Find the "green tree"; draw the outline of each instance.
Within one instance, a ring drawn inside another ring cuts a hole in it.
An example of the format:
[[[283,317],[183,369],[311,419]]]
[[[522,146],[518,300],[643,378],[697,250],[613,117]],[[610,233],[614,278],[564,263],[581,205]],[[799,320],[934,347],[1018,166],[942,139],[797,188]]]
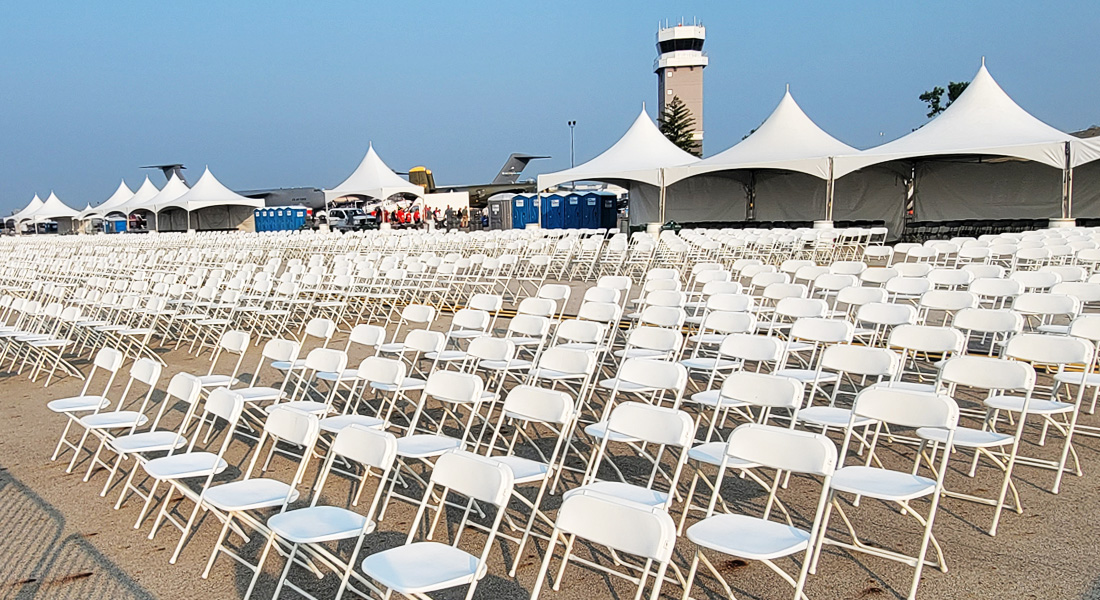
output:
[[[926,117],[930,118],[934,117],[945,110],[949,106],[964,92],[970,82],[966,81],[964,82],[949,82],[948,87],[945,91],[944,87],[936,86],[930,90],[923,93],[918,98],[927,104],[929,109]],[[945,92],[947,96],[946,104],[942,104]]]
[[[701,156],[701,152],[693,136],[695,128],[695,120],[688,108],[678,96],[674,96],[660,116],[659,121],[659,128],[662,134],[674,144],[680,148],[696,156]]]

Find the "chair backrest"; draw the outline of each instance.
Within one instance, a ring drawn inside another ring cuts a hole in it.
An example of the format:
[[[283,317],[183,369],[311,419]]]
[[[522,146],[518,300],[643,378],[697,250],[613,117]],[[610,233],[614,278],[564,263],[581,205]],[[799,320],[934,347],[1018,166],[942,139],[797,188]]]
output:
[[[467,308],[482,310],[494,313],[500,310],[503,305],[503,298],[498,295],[480,293],[472,296],[467,304]]]
[[[391,385],[400,385],[406,377],[406,365],[400,360],[374,356],[363,359],[357,370],[357,378],[367,382]]]
[[[554,316],[557,309],[557,305],[555,301],[550,299],[529,297],[522,300],[517,308],[517,315],[526,315],[546,317],[549,318]]]
[[[536,365],[537,368],[564,373],[589,375],[594,372],[597,364],[596,357],[594,353],[583,350],[560,347],[551,347],[539,355]]]
[[[305,360],[305,369],[317,372],[341,373],[346,369],[348,359],[346,353],[341,350],[322,348],[315,348],[308,353]]]
[[[506,416],[527,421],[534,421],[562,425],[568,423],[575,414],[575,403],[570,395],[560,390],[553,390],[527,385],[518,385],[509,391],[503,406],[503,410]]]
[[[900,364],[900,358],[897,353],[889,349],[845,344],[838,344],[827,347],[823,352],[820,364],[821,370],[835,371],[858,375],[885,377],[891,377],[895,375]]]
[[[1076,316],[1080,311],[1080,301],[1072,296],[1061,294],[1034,292],[1026,292],[1013,299],[1012,309],[1026,315],[1063,315]]]
[[[357,325],[351,330],[345,350],[349,350],[353,344],[372,348],[376,348],[382,344],[385,340],[386,331],[383,327],[376,325],[362,323]]]
[[[468,308],[463,308],[456,312],[453,317],[451,325],[452,329],[466,329],[483,331],[487,329],[491,320],[491,316],[489,312],[481,310]]]
[[[1036,380],[1036,373],[1034,368],[1026,362],[982,356],[957,356],[944,361],[941,366],[937,381],[942,385],[957,385],[988,390],[1028,391],[1034,388]]]
[[[471,340],[467,350],[467,355],[478,360],[501,361],[509,361],[515,356],[516,350],[515,344],[510,340],[486,336],[482,336]]]
[[[98,351],[92,363],[96,368],[103,369],[112,373],[116,373],[120,369],[125,358],[123,353],[113,348],[105,347]]]
[[[431,373],[428,377],[425,389],[425,394],[441,401],[461,403],[473,403],[480,402],[484,388],[484,384],[481,378],[475,374],[440,370]]]
[[[623,362],[619,369],[617,376],[619,380],[636,384],[649,388],[674,391],[678,393],[683,391],[686,385],[688,376],[687,370],[682,364],[643,358],[630,358]]]
[[[148,358],[140,358],[134,362],[130,369],[129,374],[132,379],[140,382],[148,386],[155,386],[160,377],[162,368],[160,363]]]
[[[1004,356],[1037,364],[1062,366],[1067,365],[1092,365],[1095,349],[1093,343],[1085,339],[1069,336],[1057,336],[1042,334],[1024,333],[1012,337],[1007,342],[1004,348]]]
[[[514,483],[513,472],[501,462],[461,450],[457,450],[440,455],[432,471],[430,483],[446,488],[454,492],[501,508],[506,506],[510,497]]]
[[[706,314],[701,325],[702,329],[724,334],[743,333],[749,333],[756,330],[757,322],[756,316],[752,313],[742,312],[712,311]]]
[[[953,327],[961,330],[982,333],[1016,333],[1022,331],[1024,327],[1024,318],[1020,313],[1009,309],[964,309],[957,312],[952,322]]]
[[[683,341],[683,334],[678,330],[660,327],[646,326],[640,326],[631,331],[627,339],[627,347],[648,349],[668,353],[678,351]]]
[[[432,306],[420,304],[411,304],[403,308],[401,314],[401,320],[408,323],[424,324],[428,324],[434,321],[436,314],[436,309]]]
[[[959,408],[954,399],[946,395],[887,387],[869,387],[860,392],[856,397],[852,411],[852,418],[865,417],[888,424],[909,428],[927,427],[952,430],[957,426],[959,415]]]
[[[919,301],[919,306],[925,310],[934,310],[957,311],[966,308],[974,308],[978,306],[979,300],[978,296],[972,292],[960,290],[930,290],[922,295]]]
[[[804,385],[801,381],[787,377],[747,371],[735,371],[728,375],[721,387],[720,395],[724,398],[745,402],[760,407],[797,410],[804,396]]]
[[[959,353],[965,348],[966,337],[962,332],[953,327],[903,324],[893,328],[888,338],[888,346],[909,351],[933,353]]]
[[[424,329],[416,329],[408,331],[403,343],[404,349],[416,352],[437,352],[442,351],[446,343],[446,336],[441,332]]]
[[[859,307],[856,316],[856,320],[863,323],[878,325],[892,326],[915,323],[917,319],[916,309],[912,306],[907,304],[879,303],[868,303]]]
[[[785,344],[779,337],[748,334],[730,334],[723,341],[719,348],[719,353],[725,357],[739,359],[749,362],[777,362],[782,359]]]
[[[323,318],[313,318],[307,324],[305,330],[305,335],[322,339],[327,343],[335,333],[336,329],[336,324],[332,320]]]
[[[565,499],[559,509],[555,522],[555,528],[561,531],[621,552],[664,563],[671,559],[676,539],[676,526],[671,516],[664,510],[614,501],[594,493],[581,491]]]
[[[604,339],[605,333],[605,326],[601,323],[595,321],[575,320],[568,320],[561,323],[555,331],[555,339],[560,342],[573,343],[599,343]]]
[[[625,402],[616,406],[612,411],[607,424],[608,430],[649,443],[685,448],[690,447],[695,431],[694,423],[690,415],[680,410],[637,402]]]
[[[852,341],[854,334],[854,326],[849,322],[837,319],[804,318],[794,322],[790,330],[790,338],[823,343],[843,343]]]
[[[354,461],[362,465],[371,467],[386,471],[393,465],[397,452],[397,439],[392,433],[367,428],[357,424],[353,424],[338,432],[330,450],[335,455]]]
[[[231,330],[223,333],[219,341],[220,350],[236,354],[244,353],[250,342],[250,334],[245,331]]]
[[[835,469],[838,461],[838,451],[833,441],[823,434],[753,423],[746,423],[739,426],[730,434],[727,444],[727,455],[769,468],[790,472],[829,477]]]
[[[300,353],[300,347],[299,343],[293,340],[274,338],[265,343],[261,353],[262,358],[265,358],[271,361],[278,361],[291,362],[296,361]]]

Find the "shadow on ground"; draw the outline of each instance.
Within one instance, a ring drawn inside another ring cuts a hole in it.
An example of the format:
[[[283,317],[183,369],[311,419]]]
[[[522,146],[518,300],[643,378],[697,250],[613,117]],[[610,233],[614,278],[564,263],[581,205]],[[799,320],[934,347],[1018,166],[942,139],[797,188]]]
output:
[[[4,468],[0,468],[0,598],[18,600],[38,598],[63,599],[109,598],[114,599],[152,599],[152,595],[100,553],[83,534],[67,531],[64,517],[57,510],[12,476]]]

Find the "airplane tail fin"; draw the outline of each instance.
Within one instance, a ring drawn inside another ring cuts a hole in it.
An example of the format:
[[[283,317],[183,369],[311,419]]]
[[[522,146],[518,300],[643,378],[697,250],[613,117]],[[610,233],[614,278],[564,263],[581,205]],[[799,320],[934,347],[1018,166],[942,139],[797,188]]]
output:
[[[498,174],[492,182],[492,184],[512,184],[517,182],[522,172],[530,161],[538,159],[550,158],[547,156],[538,156],[519,153],[513,153],[509,157],[504,165]]]
[[[409,170],[408,174],[408,178],[411,183],[424,187],[426,193],[431,193],[435,191],[436,187],[431,170],[420,165]]]

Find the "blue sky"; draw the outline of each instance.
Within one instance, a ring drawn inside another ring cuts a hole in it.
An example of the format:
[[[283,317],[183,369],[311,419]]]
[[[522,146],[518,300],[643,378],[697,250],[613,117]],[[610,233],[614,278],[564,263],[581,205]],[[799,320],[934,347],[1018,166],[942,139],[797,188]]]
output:
[[[1100,56],[1091,27],[1100,22],[1099,2],[952,1],[900,2],[622,2],[13,2],[0,2],[0,213],[21,207],[36,193],[44,196],[52,190],[74,207],[104,200],[123,178],[135,189],[146,172],[137,167],[158,162],[185,162],[193,182],[205,164],[229,187],[335,186],[356,166],[370,140],[391,167],[401,171],[422,163],[433,169],[438,183],[476,183],[489,179],[513,150],[554,156],[532,166],[526,175],[569,167],[569,120],[575,118],[577,162],[589,159],[618,139],[645,101],[652,116],[656,93],[654,34],[660,21],[699,18],[707,27],[710,65],[705,72],[706,154],[727,148],[766,118],[788,84],[805,111],[832,135],[861,148],[901,136],[926,120],[917,95],[933,86],[971,78],[984,54],[991,73],[1020,105],[1056,128],[1074,130],[1100,123]]]

